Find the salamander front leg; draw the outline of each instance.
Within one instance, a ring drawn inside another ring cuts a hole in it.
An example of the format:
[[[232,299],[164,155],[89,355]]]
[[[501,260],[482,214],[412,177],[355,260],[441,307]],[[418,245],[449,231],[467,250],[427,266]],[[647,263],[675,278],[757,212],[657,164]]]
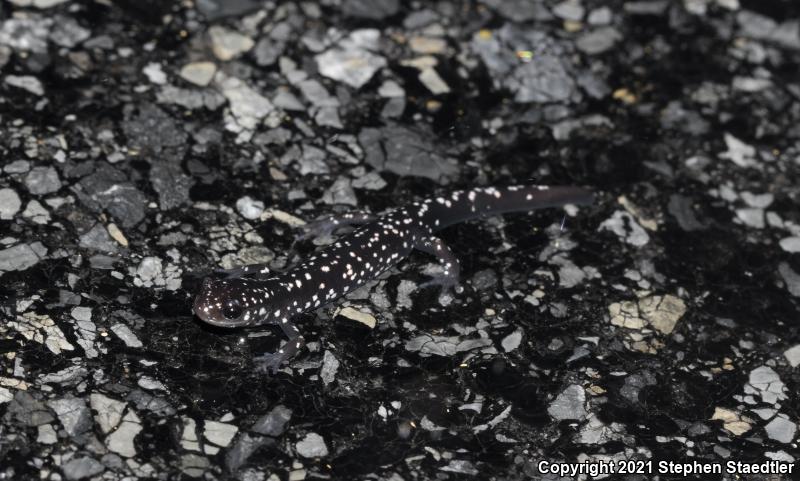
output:
[[[441,286],[443,293],[453,289],[458,293],[463,292],[463,287],[459,286],[460,264],[457,258],[442,240],[437,237],[429,237],[422,240],[419,244],[414,246],[417,249],[436,256],[443,269],[442,274],[434,276],[428,281],[422,283],[420,287],[425,288],[431,286]]]
[[[336,229],[347,226],[367,224],[376,220],[377,216],[367,212],[361,211],[356,211],[338,215],[327,216],[311,222],[307,224],[303,227],[303,232],[297,235],[296,240],[301,241],[317,237],[328,236],[332,234]]]
[[[304,339],[300,334],[296,325],[287,318],[283,318],[279,324],[283,332],[288,338],[286,343],[280,347],[278,351],[274,353],[265,354],[255,357],[256,369],[262,372],[274,374],[283,363],[295,356],[298,351],[305,345]]]

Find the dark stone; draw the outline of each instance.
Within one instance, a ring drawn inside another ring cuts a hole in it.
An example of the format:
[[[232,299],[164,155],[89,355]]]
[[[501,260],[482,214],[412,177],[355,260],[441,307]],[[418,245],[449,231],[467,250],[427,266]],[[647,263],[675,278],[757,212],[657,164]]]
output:
[[[544,21],[551,20],[554,18],[542,0],[479,0],[484,4],[495,10],[506,19],[515,22],[525,22],[533,20]]]
[[[281,435],[285,430],[287,424],[291,418],[292,414],[291,410],[282,405],[279,405],[274,408],[266,415],[260,418],[250,427],[251,431],[268,436],[277,437]]]
[[[131,227],[139,223],[145,216],[145,210],[147,199],[144,194],[129,181],[125,173],[111,166],[103,165],[98,170],[82,179],[73,187],[73,191],[84,205],[98,213],[107,212],[118,221],[124,227]]]
[[[194,181],[182,171],[180,165],[163,161],[154,161],[151,166],[150,175],[150,180],[154,190],[156,191],[159,197],[159,205],[162,210],[167,210],[181,206],[189,201],[189,194],[190,188],[194,185]]]
[[[105,466],[93,458],[86,456],[82,457],[74,458],[64,464],[63,469],[65,477],[69,480],[77,480],[91,477],[101,473],[105,470]]]
[[[41,402],[25,391],[17,391],[13,398],[9,403],[6,412],[6,417],[11,416],[18,422],[26,426],[33,427],[53,422],[55,418],[49,409]]]
[[[149,411],[158,416],[171,416],[176,412],[174,407],[166,400],[160,397],[152,395],[139,389],[135,389],[128,394],[127,400],[132,402],[136,405],[137,409]]]
[[[678,194],[672,194],[669,199],[668,210],[671,215],[676,218],[681,228],[686,231],[692,231],[705,229],[707,227],[698,220],[694,213],[691,199]]]
[[[275,441],[272,438],[244,433],[239,437],[231,448],[225,453],[225,463],[228,470],[234,472],[244,465],[251,456],[261,447],[267,445],[274,445]]]
[[[125,107],[125,119],[121,125],[128,141],[128,146],[146,153],[159,154],[163,155],[164,151],[171,148],[185,147],[186,140],[188,135],[184,130],[180,128],[174,119],[156,106],[150,103],[141,105],[137,108],[130,106]]]
[[[345,15],[353,17],[375,20],[380,20],[395,15],[399,10],[400,4],[400,0],[344,0],[342,6],[342,10]]]
[[[366,162],[373,167],[381,171],[388,171],[401,176],[413,176],[426,177],[442,184],[448,184],[458,174],[458,167],[455,162],[438,153],[436,147],[429,136],[417,130],[398,125],[392,125],[385,128],[363,128],[359,135],[359,141],[366,154]]]
[[[263,37],[258,41],[253,50],[252,53],[256,61],[256,64],[260,66],[269,66],[274,65],[277,60],[283,53],[285,49],[285,43],[268,37]]]
[[[256,10],[261,7],[262,2],[251,0],[196,0],[195,4],[197,8],[209,21],[213,21],[228,17],[240,16],[245,15]]]
[[[118,251],[118,244],[112,239],[104,225],[100,223],[96,223],[89,231],[80,236],[79,246],[98,251],[109,253],[114,253]]]

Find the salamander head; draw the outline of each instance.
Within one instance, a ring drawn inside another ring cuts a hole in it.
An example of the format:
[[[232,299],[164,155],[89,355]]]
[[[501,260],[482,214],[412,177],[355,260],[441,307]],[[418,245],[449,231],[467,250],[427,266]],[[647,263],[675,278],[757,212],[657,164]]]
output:
[[[274,300],[274,294],[265,281],[256,281],[244,278],[228,278],[224,279],[206,278],[194,301],[193,311],[200,319],[209,324],[222,327],[239,327],[257,325],[266,322],[269,313]]]

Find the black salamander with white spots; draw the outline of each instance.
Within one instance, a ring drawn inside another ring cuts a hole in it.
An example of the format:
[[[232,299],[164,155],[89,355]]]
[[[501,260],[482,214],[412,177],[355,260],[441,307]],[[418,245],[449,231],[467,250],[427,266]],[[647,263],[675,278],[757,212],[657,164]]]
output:
[[[194,302],[193,310],[200,319],[215,326],[238,327],[272,324],[279,325],[289,340],[275,353],[258,356],[255,360],[260,369],[273,371],[302,348],[304,341],[292,320],[293,316],[317,308],[351,292],[396,264],[415,249],[434,255],[443,268],[442,274],[426,282],[423,286],[437,285],[448,290],[458,285],[460,267],[456,257],[434,233],[450,225],[468,220],[500,214],[573,204],[591,204],[593,197],[590,191],[577,187],[513,186],[501,188],[490,187],[454,192],[447,196],[433,198],[390,211],[380,217],[365,213],[352,213],[311,223],[307,231],[311,235],[325,234],[345,225],[362,225],[353,232],[311,256],[308,260],[283,273],[271,272],[265,265],[252,265],[222,272],[220,276],[206,277]]]

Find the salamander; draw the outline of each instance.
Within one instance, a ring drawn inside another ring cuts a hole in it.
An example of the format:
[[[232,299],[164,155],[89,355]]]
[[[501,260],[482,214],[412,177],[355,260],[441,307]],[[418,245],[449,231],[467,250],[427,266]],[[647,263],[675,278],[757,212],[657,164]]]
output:
[[[570,204],[586,205],[593,201],[593,193],[581,187],[510,186],[501,188],[485,187],[453,192],[447,195],[416,202],[390,211],[381,216],[360,212],[325,218],[309,225],[307,236],[332,233],[337,228],[348,225],[359,226],[354,231],[312,255],[305,261],[283,273],[272,272],[266,265],[250,265],[226,271],[205,278],[193,304],[193,311],[201,320],[211,325],[231,328],[272,324],[279,326],[288,340],[276,352],[254,357],[260,370],[275,372],[282,363],[295,355],[304,346],[304,340],[292,319],[295,315],[317,308],[349,293],[376,277],[403,259],[414,249],[434,255],[442,266],[442,273],[423,283],[421,287],[436,286],[449,290],[458,287],[460,270],[459,260],[435,233],[453,224],[482,217]]]

